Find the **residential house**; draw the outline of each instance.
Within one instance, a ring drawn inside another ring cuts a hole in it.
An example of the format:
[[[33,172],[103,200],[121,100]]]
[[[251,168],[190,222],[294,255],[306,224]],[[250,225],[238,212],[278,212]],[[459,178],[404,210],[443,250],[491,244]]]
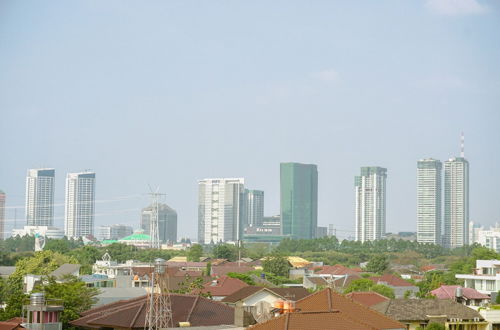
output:
[[[243,288],[249,285],[238,279],[225,276],[220,276],[222,277],[212,279],[212,280],[204,284],[203,289],[200,290],[196,289],[193,293],[198,294],[201,290],[201,293],[209,293],[213,300],[219,301]]]
[[[147,297],[143,296],[137,298],[119,301],[109,304],[97,307],[82,313],[82,317],[71,322],[72,326],[89,329],[110,328],[124,330],[143,330],[145,326],[145,320],[147,309]],[[232,325],[234,322],[234,309],[222,303],[218,302],[196,295],[192,295],[170,294],[171,303],[173,326],[178,328],[180,325],[193,327],[210,326],[218,326],[222,329],[224,325]]]
[[[469,306],[483,306],[490,302],[490,297],[474,289],[468,288],[464,288],[458,285],[442,285],[442,286],[430,292],[433,296],[439,299],[447,299],[455,301],[463,304]]]
[[[473,274],[456,274],[455,277],[459,279],[464,280],[464,287],[474,289],[484,294],[490,295],[499,291],[500,289],[500,260],[476,260],[476,267],[473,272]]]
[[[419,327],[425,328],[429,323],[439,323],[444,325],[446,329],[455,330],[486,330],[488,325],[484,318],[476,311],[468,307],[450,300],[432,299],[393,299],[374,305],[371,308],[395,320],[397,320],[405,324],[409,330],[413,330]]]
[[[376,292],[352,292],[347,294],[346,295],[346,296],[356,302],[368,307],[378,304],[382,302],[390,300],[390,298],[388,298]]]
[[[413,284],[395,275],[389,274],[385,274],[378,277],[370,277],[369,279],[373,281],[376,284],[382,284],[387,286],[393,289],[396,298],[403,298],[408,291],[410,292],[410,297],[415,296],[418,291],[419,293],[419,288]]]

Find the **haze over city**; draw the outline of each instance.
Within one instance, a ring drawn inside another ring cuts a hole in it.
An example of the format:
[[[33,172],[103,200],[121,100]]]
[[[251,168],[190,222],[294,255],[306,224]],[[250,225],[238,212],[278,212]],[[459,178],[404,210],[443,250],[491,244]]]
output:
[[[7,193],[7,224],[10,230],[16,217],[18,227],[24,223],[25,181],[28,168],[55,167],[55,225],[63,227],[65,173],[90,169],[96,172],[96,225],[122,223],[138,227],[141,209],[149,204],[149,185],[167,195],[163,201],[178,211],[178,236],[197,237],[198,179],[221,177],[243,177],[247,187],[265,191],[265,215],[280,214],[280,161],[318,164],[318,225],[334,224],[341,238],[354,235],[354,177],[363,165],[387,167],[387,232],[416,231],[416,160],[431,157],[444,161],[460,154],[460,133],[465,132],[465,154],[470,164],[470,219],[487,226],[499,220],[500,146],[500,65],[499,4],[493,1],[428,1],[299,2],[149,2],[145,4],[114,1],[61,2],[5,2],[0,5],[0,147],[3,156],[0,165],[0,188]]]

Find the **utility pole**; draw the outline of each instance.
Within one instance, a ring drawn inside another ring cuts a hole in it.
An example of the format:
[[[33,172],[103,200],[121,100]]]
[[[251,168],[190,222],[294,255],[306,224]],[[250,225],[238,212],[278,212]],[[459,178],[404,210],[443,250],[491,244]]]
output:
[[[150,187],[151,192],[149,194],[152,200],[152,212],[150,220],[150,248],[155,249],[161,249],[161,243],[159,237],[159,200],[161,196],[165,196],[166,195],[158,192],[159,186],[154,193]]]

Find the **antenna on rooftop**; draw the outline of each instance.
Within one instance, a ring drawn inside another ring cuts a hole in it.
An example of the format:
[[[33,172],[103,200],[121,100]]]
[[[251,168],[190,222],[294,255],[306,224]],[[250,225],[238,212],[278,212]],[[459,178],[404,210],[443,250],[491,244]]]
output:
[[[462,131],[461,136],[461,151],[460,155],[463,159],[465,157],[464,150],[464,134]]]

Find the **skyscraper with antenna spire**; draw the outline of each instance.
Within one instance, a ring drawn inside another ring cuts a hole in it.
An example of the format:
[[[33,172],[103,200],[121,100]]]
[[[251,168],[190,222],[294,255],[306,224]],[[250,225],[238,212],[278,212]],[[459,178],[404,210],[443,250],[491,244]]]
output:
[[[469,244],[468,236],[469,232],[468,228],[469,224],[469,162],[465,159],[464,146],[464,135],[462,132],[461,137],[461,148],[460,157],[451,158],[444,163],[444,245],[450,248],[460,247]]]

